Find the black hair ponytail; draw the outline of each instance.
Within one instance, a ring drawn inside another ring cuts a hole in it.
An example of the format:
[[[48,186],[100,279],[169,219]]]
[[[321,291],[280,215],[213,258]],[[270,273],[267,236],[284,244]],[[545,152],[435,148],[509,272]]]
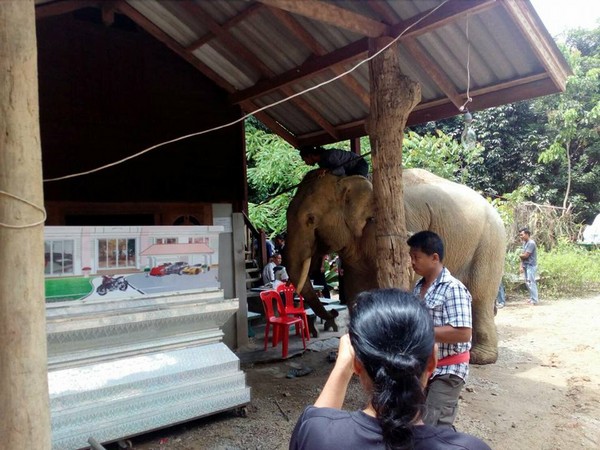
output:
[[[351,313],[349,329],[350,338],[357,357],[361,362],[373,383],[372,405],[376,412],[381,427],[386,448],[394,450],[413,449],[412,425],[421,418],[424,411],[425,397],[420,379],[425,369],[434,345],[433,323],[428,312],[417,297],[411,294],[397,289],[383,289],[361,293]]]

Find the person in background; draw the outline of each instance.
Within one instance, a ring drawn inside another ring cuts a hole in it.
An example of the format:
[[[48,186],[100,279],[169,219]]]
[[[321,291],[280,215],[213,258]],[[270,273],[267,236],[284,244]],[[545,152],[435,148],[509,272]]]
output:
[[[464,450],[490,450],[489,446],[477,438],[446,427],[437,428],[423,422],[425,399],[424,388],[437,362],[437,351],[432,320],[423,303],[413,294],[397,289],[381,289],[360,293],[350,315],[349,332],[341,338],[334,368],[314,405],[307,407],[300,417],[294,429],[289,446],[290,450],[371,449]],[[368,397],[366,408],[358,411],[343,411],[342,407],[348,386],[355,373]]]
[[[310,166],[317,164],[321,167],[319,176],[323,176],[326,172],[334,175],[341,176],[360,175],[367,178],[369,169],[367,163],[364,158],[352,152],[339,149],[325,149],[321,147],[309,146],[299,147],[300,155],[304,162]]]
[[[275,277],[274,268],[277,266],[281,266],[282,260],[281,255],[274,253],[271,258],[269,262],[263,269],[262,275],[263,279],[263,285],[271,284],[275,281]]]
[[[465,286],[450,274],[443,264],[444,252],[443,240],[435,233],[430,231],[421,231],[410,237],[407,242],[410,248],[410,257],[413,270],[423,278],[416,284],[413,293],[421,298],[432,316],[436,341],[439,345],[438,363],[427,386],[426,412],[423,420],[427,425],[452,427],[458,411],[458,399],[468,377],[472,329],[471,295]]]
[[[286,264],[285,245],[285,234],[281,233],[277,234],[274,240],[274,250],[282,256],[282,260],[284,264]]]
[[[269,260],[275,253],[275,248],[273,242],[269,239],[265,239],[265,242],[267,257]]]
[[[526,284],[529,291],[530,297],[527,303],[531,305],[537,305],[539,300],[536,280],[537,272],[537,247],[535,241],[531,238],[531,234],[528,228],[524,227],[519,230],[519,235],[523,243],[522,252],[519,256],[520,258],[520,273],[523,273],[525,278]]]
[[[277,289],[280,285],[285,284],[289,281],[289,277],[286,270],[284,266],[275,266],[274,270],[275,280],[273,283],[273,289]]]
[[[497,309],[500,309],[504,308],[506,300],[505,288],[503,283],[501,282],[499,286],[499,288],[496,299],[496,305]]]
[[[315,265],[314,269],[310,271],[309,275],[310,279],[314,282],[314,285],[319,285],[324,287],[320,290],[322,297],[327,298],[331,298],[331,294],[326,280],[325,273],[325,265],[328,260],[328,255],[324,255],[323,257],[319,259],[320,263]]]

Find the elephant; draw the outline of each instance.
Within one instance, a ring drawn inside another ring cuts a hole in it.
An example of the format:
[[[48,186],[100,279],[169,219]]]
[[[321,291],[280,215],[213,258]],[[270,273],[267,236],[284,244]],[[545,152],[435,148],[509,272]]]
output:
[[[495,323],[495,300],[503,272],[506,242],[504,225],[495,209],[480,195],[468,187],[442,178],[422,169],[403,169],[403,184],[406,224],[409,234],[428,229],[440,235],[445,245],[444,265],[468,288],[472,296],[472,315],[473,319],[471,364],[493,364],[497,358],[497,337]],[[335,325],[336,311],[328,312],[321,303],[307,276],[311,261],[337,251],[343,263],[345,289],[350,307],[356,295],[362,291],[377,288],[375,228],[373,189],[369,180],[359,175],[343,177],[311,171],[305,176],[287,210],[286,266],[290,279],[317,316],[325,320],[325,329]],[[317,334],[313,324],[312,334]]]

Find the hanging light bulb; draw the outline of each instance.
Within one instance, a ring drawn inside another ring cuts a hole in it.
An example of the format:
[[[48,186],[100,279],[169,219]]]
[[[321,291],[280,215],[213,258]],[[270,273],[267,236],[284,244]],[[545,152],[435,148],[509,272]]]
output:
[[[463,116],[464,120],[464,129],[461,135],[461,144],[465,150],[472,150],[476,145],[477,137],[472,125],[472,121],[473,121],[471,113],[467,111]]]

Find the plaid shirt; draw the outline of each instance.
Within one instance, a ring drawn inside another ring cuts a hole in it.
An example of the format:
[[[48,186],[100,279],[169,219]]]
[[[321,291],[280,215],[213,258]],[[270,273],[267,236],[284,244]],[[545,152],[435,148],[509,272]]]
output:
[[[471,302],[472,298],[466,287],[458,280],[452,276],[448,270],[444,267],[441,273],[428,289],[424,297],[425,304],[430,311],[435,326],[450,325],[454,327],[465,327],[472,328]],[[436,368],[432,377],[448,374],[454,374],[466,381],[469,370],[469,363],[460,363]],[[456,344],[438,343],[439,350],[438,359],[470,350],[472,342],[454,343]],[[414,288],[414,294],[420,297],[420,289],[425,279],[421,279]]]

